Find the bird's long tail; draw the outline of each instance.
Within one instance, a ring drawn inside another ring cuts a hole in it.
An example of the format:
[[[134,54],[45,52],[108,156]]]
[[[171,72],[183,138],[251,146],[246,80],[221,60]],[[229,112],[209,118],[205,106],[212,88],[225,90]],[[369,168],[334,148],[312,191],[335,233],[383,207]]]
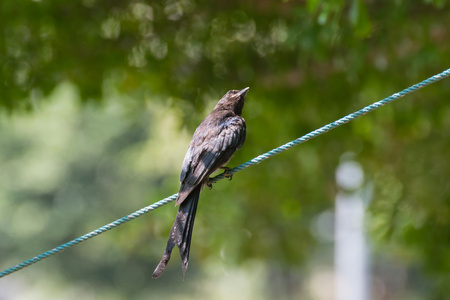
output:
[[[158,265],[154,271],[152,277],[157,278],[161,276],[164,271],[171,256],[171,253],[176,244],[179,248],[182,261],[183,280],[184,279],[189,259],[190,245],[195,217],[201,189],[201,184],[196,188],[195,188],[181,204],[170,232],[168,242],[162,258]]]

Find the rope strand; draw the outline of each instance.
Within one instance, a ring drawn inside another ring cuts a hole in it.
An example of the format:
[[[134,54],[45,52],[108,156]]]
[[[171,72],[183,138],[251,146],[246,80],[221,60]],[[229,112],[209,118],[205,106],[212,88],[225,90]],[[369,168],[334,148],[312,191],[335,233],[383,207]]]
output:
[[[259,163],[291,148],[349,122],[378,108],[396,100],[410,93],[450,76],[450,68],[444,71],[410,87],[365,107],[357,111],[319,128],[299,138],[289,142],[272,150],[258,156],[226,172],[232,175],[244,169]],[[178,194],[174,194],[126,216],[116,220],[93,231],[41,254],[35,257],[25,261],[15,266],[0,272],[0,278],[4,277],[49,257],[71,247],[96,236],[156,209],[175,200]],[[214,183],[224,178],[224,172],[210,179],[209,182]]]

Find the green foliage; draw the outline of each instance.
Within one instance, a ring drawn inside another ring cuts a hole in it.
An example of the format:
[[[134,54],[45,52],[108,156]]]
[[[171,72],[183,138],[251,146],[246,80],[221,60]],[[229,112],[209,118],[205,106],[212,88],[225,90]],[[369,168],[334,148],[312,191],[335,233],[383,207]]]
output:
[[[445,1],[224,1],[64,1],[5,1],[0,2],[0,237],[1,265],[5,268],[87,232],[177,191],[179,169],[192,132],[218,99],[229,89],[251,87],[243,114],[248,126],[248,140],[229,165],[236,165],[450,67],[450,12]],[[321,213],[332,210],[336,191],[334,173],[342,154],[351,151],[363,166],[368,183],[375,186],[368,227],[374,244],[375,267],[396,262],[408,275],[402,287],[390,291],[406,299],[411,293],[422,299],[443,299],[450,291],[448,286],[450,266],[450,188],[449,184],[450,112],[448,105],[450,86],[447,80],[428,87],[408,97],[236,175],[232,182],[221,182],[202,193],[196,223],[189,277],[199,278],[226,265],[242,266],[293,279],[327,260],[323,252],[331,246],[316,237],[311,228]],[[180,280],[176,254],[166,277],[157,282],[149,279],[159,257],[176,210],[168,206],[25,271],[35,277],[46,267],[49,274],[64,274],[65,280],[121,290],[119,298],[144,298],[147,292],[167,298],[181,296],[174,290],[165,292],[163,287]],[[280,286],[268,285],[267,297],[278,294]],[[192,284],[193,298],[200,298],[199,288]],[[261,277],[273,283],[271,276]]]

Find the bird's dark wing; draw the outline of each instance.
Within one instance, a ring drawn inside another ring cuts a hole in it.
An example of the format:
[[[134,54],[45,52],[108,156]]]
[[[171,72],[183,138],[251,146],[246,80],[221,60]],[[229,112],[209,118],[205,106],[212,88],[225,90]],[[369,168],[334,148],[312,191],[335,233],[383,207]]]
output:
[[[183,163],[180,179],[182,185],[193,186],[200,184],[203,180],[220,167],[225,165],[231,158],[234,152],[242,146],[245,140],[246,132],[246,127],[244,119],[238,116],[233,116],[225,120],[216,126],[208,126],[207,122],[201,124],[196,131]]]

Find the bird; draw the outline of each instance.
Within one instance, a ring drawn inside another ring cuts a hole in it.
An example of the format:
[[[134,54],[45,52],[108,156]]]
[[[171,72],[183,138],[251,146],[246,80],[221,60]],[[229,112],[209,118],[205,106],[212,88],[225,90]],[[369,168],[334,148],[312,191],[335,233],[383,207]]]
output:
[[[229,169],[225,166],[230,160],[235,152],[243,146],[246,136],[246,122],[241,116],[246,95],[250,87],[239,90],[230,90],[221,98],[208,116],[203,120],[194,133],[182,165],[180,177],[180,187],[175,205],[179,207],[176,217],[170,232],[166,248],[160,261],[152,275],[153,279],[161,276],[165,270],[175,244],[179,248],[182,264],[183,279],[184,281],[188,264],[193,227],[200,193],[205,186],[212,186],[208,183],[209,176],[220,168],[225,169],[225,177],[231,178],[231,174],[227,173]]]

